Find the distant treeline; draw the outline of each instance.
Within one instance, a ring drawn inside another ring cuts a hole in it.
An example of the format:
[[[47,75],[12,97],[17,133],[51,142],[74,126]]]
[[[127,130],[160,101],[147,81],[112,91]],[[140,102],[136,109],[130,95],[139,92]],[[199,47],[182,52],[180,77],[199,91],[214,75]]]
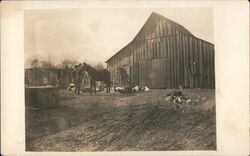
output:
[[[71,57],[66,58],[63,60],[58,64],[54,64],[51,58],[50,57],[44,58],[42,58],[38,56],[35,56],[30,58],[30,59],[26,61],[25,78],[25,85],[28,86],[44,86],[48,85],[57,86],[60,88],[66,88],[71,82],[73,78],[73,70],[75,65],[79,64],[79,61]],[[100,62],[95,64],[94,63],[93,67],[99,69],[103,69],[104,67],[103,63]]]

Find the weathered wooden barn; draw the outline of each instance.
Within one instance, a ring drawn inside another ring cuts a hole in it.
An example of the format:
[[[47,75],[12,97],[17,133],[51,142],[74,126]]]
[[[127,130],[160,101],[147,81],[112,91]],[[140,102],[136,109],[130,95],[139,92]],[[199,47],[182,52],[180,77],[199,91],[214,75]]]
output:
[[[123,80],[120,71],[121,68],[125,70],[130,80],[130,85],[146,85],[151,88],[179,88],[180,86],[183,88],[215,88],[214,51],[214,45],[208,42],[198,38],[181,25],[158,14],[153,12],[143,26],[139,32],[131,42],[106,61],[108,69],[111,74],[111,81],[114,86],[121,85],[128,85]]]

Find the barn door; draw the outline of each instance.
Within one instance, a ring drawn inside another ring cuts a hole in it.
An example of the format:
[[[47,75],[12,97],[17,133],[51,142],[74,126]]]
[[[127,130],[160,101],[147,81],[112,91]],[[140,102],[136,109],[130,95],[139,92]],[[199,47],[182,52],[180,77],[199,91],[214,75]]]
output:
[[[134,86],[138,85],[139,81],[139,63],[137,62],[135,62],[133,68],[133,84]]]
[[[139,84],[143,86],[146,86],[147,84],[147,69],[146,62],[144,59],[143,61],[139,61],[139,75],[140,73],[139,78]]]
[[[166,59],[154,59],[153,61],[152,59],[152,63],[151,76],[152,88],[166,88],[167,84],[166,77]]]

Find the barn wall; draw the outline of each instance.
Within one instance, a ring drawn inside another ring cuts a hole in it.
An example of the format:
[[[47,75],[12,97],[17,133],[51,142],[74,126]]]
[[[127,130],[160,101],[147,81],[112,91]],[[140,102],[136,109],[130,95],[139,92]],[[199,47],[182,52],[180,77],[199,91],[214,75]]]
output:
[[[183,88],[215,88],[214,59],[214,45],[208,42],[204,41],[184,32],[179,28],[173,26],[161,18],[157,18],[157,24],[150,24],[142,29],[130,45],[129,45],[124,49],[126,56],[118,56],[108,63],[110,67],[111,79],[116,82],[116,85],[122,85],[121,79],[119,79],[119,73],[117,69],[120,67],[125,66],[129,67],[131,80],[134,86],[138,84],[147,86],[151,88],[179,88],[180,86]]]

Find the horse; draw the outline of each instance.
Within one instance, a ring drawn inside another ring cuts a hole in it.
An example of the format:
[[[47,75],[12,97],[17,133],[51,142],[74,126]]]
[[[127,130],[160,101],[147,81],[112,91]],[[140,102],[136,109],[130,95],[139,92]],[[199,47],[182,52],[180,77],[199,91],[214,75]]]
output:
[[[110,93],[110,83],[111,85],[110,78],[110,72],[106,69],[104,69],[98,70],[85,63],[83,63],[82,67],[84,71],[86,71],[90,77],[91,92],[92,94],[92,89],[94,86],[94,91],[96,95],[96,81],[103,81],[106,85],[106,93]]]

